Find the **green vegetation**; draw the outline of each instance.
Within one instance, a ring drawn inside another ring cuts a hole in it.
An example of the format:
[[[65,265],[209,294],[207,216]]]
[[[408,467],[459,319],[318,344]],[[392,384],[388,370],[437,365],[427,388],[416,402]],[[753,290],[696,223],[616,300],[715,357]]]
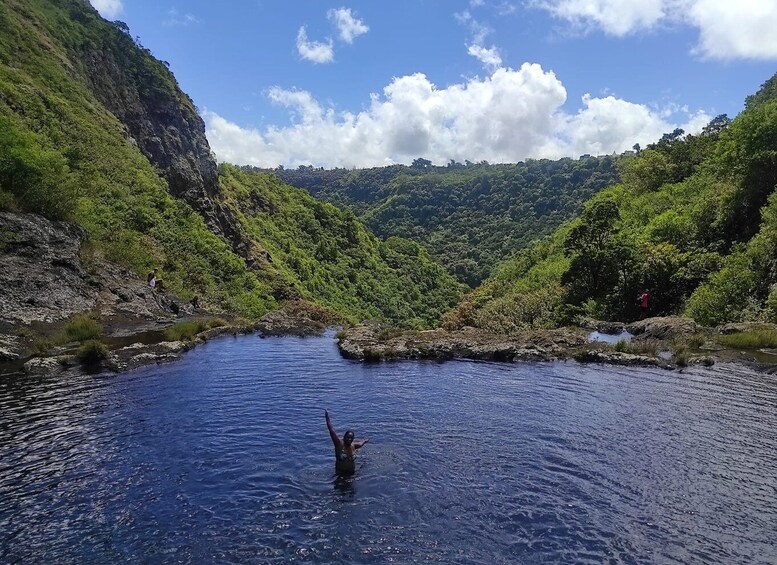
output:
[[[556,160],[530,160],[516,164],[492,165],[485,163],[450,163],[444,167],[432,166],[428,160],[417,159],[411,167],[401,165],[352,171],[347,169],[325,170],[302,166],[295,170],[275,170],[279,177],[292,185],[305,188],[317,197],[352,210],[376,233],[382,237],[400,236],[420,243],[459,280],[474,287],[491,273],[493,267],[518,249],[547,234],[580,211],[583,202],[605,187],[618,181],[618,158],[607,156]]]
[[[108,358],[109,351],[106,345],[97,340],[88,340],[80,346],[75,355],[78,360],[83,364],[89,366],[97,365]]]
[[[396,237],[381,241],[367,230],[352,213],[312,198],[306,191],[285,185],[274,175],[228,165],[220,165],[220,181],[225,200],[234,210],[243,228],[258,245],[252,254],[259,258],[255,267],[256,276],[271,288],[275,296],[299,305],[299,299],[311,299],[332,311],[343,314],[345,321],[372,319],[397,323],[410,328],[423,328],[437,323],[443,313],[455,305],[462,293],[462,287],[416,243]],[[326,323],[336,320],[322,312]]]
[[[93,318],[87,315],[77,315],[66,322],[61,338],[58,340],[64,343],[75,341],[82,342],[90,340],[100,339],[102,332],[102,328],[98,322]]]
[[[751,320],[777,321],[777,269],[773,268],[777,251],[777,198],[773,192],[777,183],[777,74],[753,97],[748,98],[746,110],[732,122],[722,115],[712,121],[700,135],[687,135],[677,129],[632,158],[622,161],[622,182],[600,192],[585,205],[582,215],[501,265],[490,279],[468,296],[444,320],[450,326],[472,325],[509,331],[515,328],[571,323],[580,314],[602,319],[634,320],[638,315],[637,295],[644,289],[650,290],[652,315],[685,314],[705,325]]]
[[[753,330],[744,332],[718,336],[716,341],[725,346],[734,349],[748,349],[777,348],[777,331],[771,330]]]
[[[214,318],[205,320],[190,320],[179,322],[170,327],[165,330],[165,339],[169,341],[192,341],[196,335],[204,331],[215,328],[225,326],[229,323],[220,318]]]
[[[162,267],[166,288],[187,300],[196,295],[205,303],[253,320],[288,301],[320,305],[309,309],[323,318],[347,321],[371,318],[417,328],[432,325],[461,298],[461,287],[416,244],[395,237],[382,242],[366,230],[352,214],[313,199],[306,192],[286,186],[273,175],[248,172],[226,165],[221,166],[220,191],[211,197],[221,214],[237,218],[246,249],[237,254],[225,238],[212,232],[192,205],[173,196],[167,181],[160,174],[162,164],[150,162],[138,148],[145,140],[128,138],[128,128],[101,101],[129,90],[155,102],[153,119],[176,113],[198,120],[191,100],[179,88],[168,68],[133,40],[125,24],[104,22],[85,0],[8,0],[0,3],[0,210],[37,212],[53,219],[67,219],[83,225],[91,236],[85,255],[93,267],[101,257],[128,267],[142,278],[153,267]],[[175,158],[192,159],[183,148]],[[175,186],[176,195],[188,187]],[[184,148],[193,140],[179,140]]]

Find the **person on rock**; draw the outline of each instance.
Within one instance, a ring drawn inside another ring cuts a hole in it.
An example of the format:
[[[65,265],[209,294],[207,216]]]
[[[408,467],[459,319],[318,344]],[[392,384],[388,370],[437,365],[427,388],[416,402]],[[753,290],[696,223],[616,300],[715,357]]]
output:
[[[164,289],[163,282],[158,276],[158,268],[154,268],[147,276],[147,284],[153,289],[155,289],[161,292]]]
[[[354,434],[351,430],[346,431],[342,439],[338,436],[331,421],[328,410],[325,410],[325,416],[326,424],[330,434],[331,439],[335,449],[335,464],[336,472],[341,475],[349,475],[355,473],[355,457],[356,451],[366,445],[369,439],[365,439],[358,441],[354,441]]]
[[[640,318],[643,319],[646,317],[649,309],[649,294],[647,288],[638,296],[637,300],[640,310]]]

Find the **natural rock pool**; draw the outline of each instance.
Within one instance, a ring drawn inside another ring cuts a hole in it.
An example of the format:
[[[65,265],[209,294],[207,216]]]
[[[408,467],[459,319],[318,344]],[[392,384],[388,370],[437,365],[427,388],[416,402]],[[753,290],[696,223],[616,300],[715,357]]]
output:
[[[362,364],[341,359],[332,338],[260,338],[249,336],[214,340],[187,354],[181,362],[118,375],[47,377],[4,376],[0,381],[0,562],[43,563],[173,562],[178,563],[272,562],[595,563],[768,563],[777,558],[777,378],[729,366],[678,372],[558,363],[408,362]],[[372,440],[358,458],[358,472],[352,480],[337,480],[333,472],[333,452],[322,414],[328,407],[340,434],[349,428]]]

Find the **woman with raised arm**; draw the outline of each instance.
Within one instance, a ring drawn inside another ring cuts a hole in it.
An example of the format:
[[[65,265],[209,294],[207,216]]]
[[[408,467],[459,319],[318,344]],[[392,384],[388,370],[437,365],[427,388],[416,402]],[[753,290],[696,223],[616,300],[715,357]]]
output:
[[[328,410],[325,410],[325,419],[335,451],[336,464],[335,466],[337,474],[352,474],[355,470],[355,452],[366,444],[370,440],[366,439],[358,441],[354,441],[354,434],[351,430],[346,431],[342,439],[339,438],[331,421]]]

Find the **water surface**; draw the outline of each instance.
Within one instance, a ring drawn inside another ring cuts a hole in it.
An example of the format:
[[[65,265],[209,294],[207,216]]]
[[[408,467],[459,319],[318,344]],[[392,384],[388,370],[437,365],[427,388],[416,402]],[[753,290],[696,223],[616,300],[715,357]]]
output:
[[[194,350],[180,362],[125,374],[63,378],[13,376],[0,379],[0,562],[39,563],[373,562],[494,563],[775,563],[777,553],[777,385],[774,378],[731,367],[672,372],[563,364],[527,364],[403,362],[366,365],[340,359],[331,338],[256,338],[218,339]],[[356,477],[342,482],[333,474],[333,452],[322,416],[328,407],[340,434],[349,428],[372,439],[359,458]]]

